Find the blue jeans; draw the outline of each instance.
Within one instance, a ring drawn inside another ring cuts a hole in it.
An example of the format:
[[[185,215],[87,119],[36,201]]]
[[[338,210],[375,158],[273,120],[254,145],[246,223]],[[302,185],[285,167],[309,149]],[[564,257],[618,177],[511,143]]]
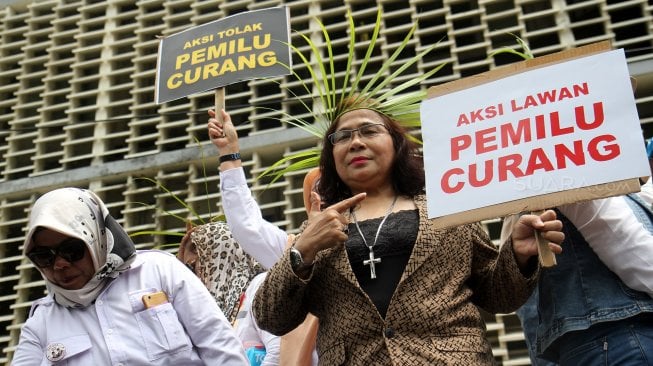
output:
[[[527,346],[532,366],[555,366],[558,364],[537,357],[535,342],[536,338],[536,331],[538,324],[538,312],[537,305],[538,303],[537,288],[529,299],[515,312],[521,322],[525,337],[525,342]]]
[[[559,365],[564,366],[593,365],[617,365],[621,366],[638,365],[653,365],[653,316],[647,314],[627,319],[597,324],[584,331],[571,332],[566,334],[556,341],[559,345],[560,356]]]

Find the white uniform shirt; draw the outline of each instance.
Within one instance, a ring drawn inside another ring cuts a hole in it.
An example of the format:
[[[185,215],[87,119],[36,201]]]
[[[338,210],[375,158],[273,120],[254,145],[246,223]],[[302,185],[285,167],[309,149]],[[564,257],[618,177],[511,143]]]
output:
[[[69,308],[58,305],[49,295],[39,300],[32,305],[32,314],[22,329],[19,343],[13,359],[13,365],[46,365],[53,361],[66,360],[56,364],[80,365],[247,365],[243,349],[231,326],[208,291],[197,277],[172,255],[165,251],[139,251],[130,269],[122,273],[103,290],[94,303],[85,308]],[[168,302],[146,309],[142,300],[143,295],[163,290],[167,294]]]
[[[220,187],[222,195],[222,207],[231,231],[234,238],[246,252],[267,269],[273,266],[282,256],[287,244],[288,234],[276,226],[263,219],[259,206],[253,197],[247,183],[243,168],[234,168],[220,172]],[[314,349],[312,357],[312,365],[318,365],[318,355]]]
[[[269,270],[283,254],[287,243],[287,233],[276,226],[263,219],[259,206],[252,196],[250,191],[242,168],[235,168],[220,172],[220,181],[222,197],[222,205],[225,215],[234,239],[242,246],[243,250],[249,254],[264,267]]]
[[[279,365],[280,337],[272,334],[259,328],[255,321],[252,309],[252,303],[257,290],[265,279],[266,273],[261,273],[252,279],[245,292],[238,315],[237,322],[235,328],[237,336],[240,338],[246,351],[251,347],[260,346],[265,347],[265,356],[260,365],[263,366],[270,366]]]

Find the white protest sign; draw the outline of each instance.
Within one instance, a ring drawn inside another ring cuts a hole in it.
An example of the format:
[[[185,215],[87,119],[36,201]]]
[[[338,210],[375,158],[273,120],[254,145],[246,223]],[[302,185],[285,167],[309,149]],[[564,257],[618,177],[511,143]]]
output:
[[[650,175],[642,134],[623,50],[614,50],[534,69],[426,100],[422,104],[421,109],[429,218],[435,218],[549,193],[576,189]]]

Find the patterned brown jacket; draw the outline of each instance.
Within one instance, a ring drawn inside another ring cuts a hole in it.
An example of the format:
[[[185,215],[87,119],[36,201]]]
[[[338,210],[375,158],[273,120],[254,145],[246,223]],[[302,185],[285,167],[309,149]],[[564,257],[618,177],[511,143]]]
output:
[[[437,230],[427,218],[424,196],[416,196],[415,201],[419,211],[419,231],[413,251],[400,281],[392,297],[385,320],[380,316],[371,300],[360,287],[348,261],[343,245],[319,252],[310,279],[304,281],[295,275],[291,268],[288,250],[269,272],[266,280],[257,293],[254,303],[255,316],[260,327],[278,335],[285,334],[301,323],[308,312],[320,318],[317,345],[320,365],[490,365],[494,363],[490,345],[485,336],[485,325],[477,306],[491,313],[507,313],[513,311],[526,301],[535,284],[540,269],[535,267],[526,279],[517,266],[510,241],[499,249],[494,246],[480,224],[472,224]]]

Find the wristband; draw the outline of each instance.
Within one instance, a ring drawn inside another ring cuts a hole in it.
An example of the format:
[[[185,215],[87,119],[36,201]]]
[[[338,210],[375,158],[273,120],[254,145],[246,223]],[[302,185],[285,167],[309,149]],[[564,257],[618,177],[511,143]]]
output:
[[[239,154],[238,152],[236,153],[223,155],[219,157],[219,162],[222,163],[228,161],[240,160],[241,158],[240,152]]]

